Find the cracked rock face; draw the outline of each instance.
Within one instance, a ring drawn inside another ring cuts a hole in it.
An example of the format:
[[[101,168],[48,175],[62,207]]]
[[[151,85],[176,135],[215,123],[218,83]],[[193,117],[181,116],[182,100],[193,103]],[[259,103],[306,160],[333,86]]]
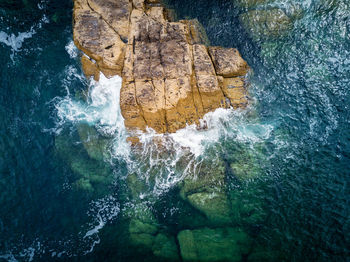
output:
[[[205,114],[218,108],[243,107],[247,105],[246,89],[244,80],[249,68],[236,49],[232,48],[212,47],[207,46],[207,38],[203,29],[197,20],[183,20],[176,22],[171,21],[171,14],[156,1],[133,0],[75,0],[74,7],[74,42],[89,58],[83,55],[82,64],[85,75],[98,78],[98,72],[103,72],[106,76],[121,75],[123,79],[123,85],[121,91],[120,104],[126,127],[131,131],[140,130],[145,131],[147,126],[159,133],[170,133],[194,123],[199,125],[199,121]]]

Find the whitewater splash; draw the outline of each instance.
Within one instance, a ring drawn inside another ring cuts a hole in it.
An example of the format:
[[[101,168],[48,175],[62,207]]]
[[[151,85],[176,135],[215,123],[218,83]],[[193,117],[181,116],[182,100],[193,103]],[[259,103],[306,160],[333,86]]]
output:
[[[119,99],[122,79],[118,76],[115,76],[109,79],[107,78],[101,73],[100,79],[99,83],[91,79],[89,85],[86,101],[78,101],[74,98],[71,97],[70,93],[56,105],[57,113],[60,121],[70,121],[74,123],[85,122],[96,127],[102,134],[109,136],[114,136],[125,131],[124,124],[123,125],[124,120],[120,112]]]
[[[151,186],[148,193],[158,195],[163,193],[178,183],[190,174],[196,174],[200,171],[201,163],[206,156],[206,151],[211,147],[217,145],[228,139],[251,145],[261,142],[269,138],[273,130],[273,125],[260,123],[256,120],[248,120],[247,114],[249,110],[218,109],[205,115],[203,121],[205,121],[208,128],[204,130],[198,130],[194,124],[171,134],[158,134],[152,129],[138,133],[142,147],[133,151],[130,144],[126,141],[128,133],[124,125],[124,120],[122,116],[119,102],[122,80],[118,75],[107,79],[101,72],[99,82],[89,79],[88,91],[85,95],[85,99],[78,100],[71,93],[69,89],[69,82],[74,76],[81,81],[85,78],[72,68],[67,68],[68,77],[65,84],[67,88],[67,96],[59,100],[55,105],[60,126],[68,122],[74,124],[85,123],[96,128],[100,136],[112,138],[113,141],[109,148],[108,156],[125,162],[130,173],[136,173],[138,178]],[[72,58],[77,57],[71,41],[66,48]],[[155,180],[151,184],[150,177]],[[112,163],[111,159],[105,159]]]
[[[233,110],[220,108],[205,115],[202,121],[206,123],[207,130],[198,130],[196,125],[190,125],[172,134],[158,134],[152,129],[137,134],[141,143],[137,150],[133,150],[127,139],[129,135],[125,127],[120,107],[120,92],[123,80],[118,76],[107,78],[101,73],[98,83],[91,78],[88,82],[88,90],[84,94],[84,99],[78,99],[70,88],[72,81],[86,82],[85,77],[72,66],[67,67],[63,84],[68,92],[66,96],[54,101],[57,114],[58,130],[66,123],[72,123],[76,125],[84,123],[94,127],[102,137],[109,137],[112,141],[105,156],[111,158],[104,161],[113,163],[113,159],[125,162],[130,174],[137,174],[138,178],[151,186],[145,194],[160,195],[181,181],[188,175],[194,175],[199,174],[202,162],[207,156],[208,149],[215,147],[219,155],[223,143],[234,140],[247,146],[253,148],[254,144],[263,142],[270,137],[274,128],[273,124],[263,124],[255,117],[249,117],[249,113],[253,108]],[[78,52],[72,40],[66,46],[66,50],[73,60],[77,57]]]

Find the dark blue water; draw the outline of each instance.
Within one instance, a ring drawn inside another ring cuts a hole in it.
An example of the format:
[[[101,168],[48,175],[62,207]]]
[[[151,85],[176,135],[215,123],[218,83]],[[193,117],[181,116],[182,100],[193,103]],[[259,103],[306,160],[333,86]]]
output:
[[[167,1],[177,12],[179,18],[197,18],[206,28],[211,44],[238,48],[254,71],[250,78],[251,110],[221,121],[226,133],[209,144],[201,157],[204,162],[218,160],[226,163],[227,194],[247,205],[254,204],[265,219],[256,224],[243,217],[236,226],[244,229],[254,240],[254,247],[262,251],[264,261],[349,261],[350,257],[350,88],[350,4],[347,0],[299,1],[275,1],[273,5],[288,9],[290,3],[299,3],[302,13],[284,37],[256,39],[245,30],[238,16],[248,10],[237,7],[232,1]],[[70,110],[63,118],[59,110],[71,103],[82,106],[89,102],[84,95],[90,84],[82,75],[77,50],[72,47],[72,2],[63,0],[45,1],[0,1],[0,261],[165,261],[146,250],[135,250],[128,241],[128,220],[125,215],[133,206],[128,191],[128,177],[133,173],[164,177],[183,172],[187,156],[183,156],[175,167],[168,162],[175,156],[162,156],[164,161],[154,165],[139,156],[129,156],[123,152],[123,135],[116,129],[110,134],[103,133],[104,127],[87,117],[92,111],[79,111],[71,117]],[[164,230],[175,237],[182,229],[211,227],[201,214],[179,198],[179,189],[174,179],[161,193],[149,198],[146,204]],[[247,174],[254,173],[254,178],[243,182],[236,177],[240,174],[231,163],[241,163],[244,153],[255,160],[241,168]],[[82,140],[85,131],[98,137],[92,151],[87,150]],[[155,183],[145,190],[159,189],[159,185]],[[129,168],[133,162],[137,169]]]

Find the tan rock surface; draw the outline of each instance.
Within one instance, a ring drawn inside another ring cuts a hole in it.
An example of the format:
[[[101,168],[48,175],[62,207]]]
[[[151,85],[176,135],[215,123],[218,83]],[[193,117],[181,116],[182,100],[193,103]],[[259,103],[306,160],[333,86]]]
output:
[[[241,56],[237,49],[233,48],[213,47],[209,47],[209,52],[214,64],[217,74],[225,77],[242,76],[246,74],[249,68],[247,63]]]
[[[159,133],[174,132],[191,124],[199,124],[199,120],[207,113],[221,107],[244,107],[247,103],[244,78],[249,68],[237,50],[232,48],[208,47],[209,42],[204,30],[198,20],[183,20],[176,22],[171,22],[168,17],[175,17],[157,1],[131,0],[75,0],[74,11],[74,42],[87,56],[96,61],[95,65],[89,58],[83,58],[82,62],[84,71],[87,76],[96,76],[96,72],[101,71],[107,76],[118,74],[122,76],[123,82],[120,98],[120,104],[126,127],[131,131],[139,129],[145,131],[147,126]]]
[[[100,72],[96,63],[92,61],[86,56],[82,56],[81,59],[82,68],[85,75],[86,76],[89,78],[90,77],[94,77],[94,78],[97,82],[99,79],[100,74],[98,73]]]

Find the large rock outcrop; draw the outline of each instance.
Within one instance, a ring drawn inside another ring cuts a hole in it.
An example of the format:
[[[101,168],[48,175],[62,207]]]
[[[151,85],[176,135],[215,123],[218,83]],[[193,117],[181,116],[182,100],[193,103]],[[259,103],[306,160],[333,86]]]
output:
[[[75,0],[74,11],[74,39],[76,46],[86,54],[82,59],[83,69],[86,75],[98,78],[99,72],[103,72],[106,76],[121,75],[123,79],[120,102],[122,114],[125,120],[125,125],[130,131],[137,130],[145,131],[148,126],[159,133],[173,132],[184,127],[188,124],[200,124],[199,120],[207,113],[221,107],[225,108],[232,107],[236,108],[246,106],[247,102],[244,78],[250,68],[235,48],[208,47],[205,32],[197,20],[183,20],[176,22],[171,21],[171,13],[155,0]]]

